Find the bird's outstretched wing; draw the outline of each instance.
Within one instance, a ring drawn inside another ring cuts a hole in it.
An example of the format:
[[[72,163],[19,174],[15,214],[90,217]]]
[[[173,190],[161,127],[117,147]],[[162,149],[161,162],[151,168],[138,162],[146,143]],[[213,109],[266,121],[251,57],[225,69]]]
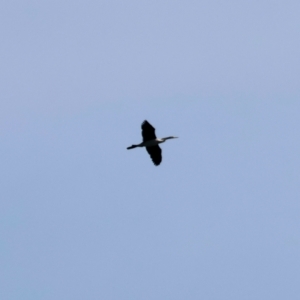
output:
[[[162,152],[161,148],[157,145],[158,146],[146,147],[146,149],[150,156],[154,164],[154,165],[158,166],[161,163],[162,159]]]
[[[156,139],[155,130],[155,129],[149,122],[145,120],[142,124],[142,130],[143,142],[151,140]]]

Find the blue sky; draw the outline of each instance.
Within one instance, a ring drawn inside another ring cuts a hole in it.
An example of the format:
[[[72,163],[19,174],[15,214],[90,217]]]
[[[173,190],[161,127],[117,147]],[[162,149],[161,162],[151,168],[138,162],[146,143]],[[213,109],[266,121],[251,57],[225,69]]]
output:
[[[0,222],[0,297],[7,300],[24,299],[220,299],[225,300],[276,299],[298,299],[300,292],[300,223],[299,152],[300,74],[299,1],[61,1],[16,1],[0,4],[1,36],[0,59],[0,151],[1,157]],[[154,125],[159,137],[174,135],[180,138],[163,143],[163,163],[155,168],[144,149],[125,150],[127,146],[141,141],[140,125],[145,118]]]

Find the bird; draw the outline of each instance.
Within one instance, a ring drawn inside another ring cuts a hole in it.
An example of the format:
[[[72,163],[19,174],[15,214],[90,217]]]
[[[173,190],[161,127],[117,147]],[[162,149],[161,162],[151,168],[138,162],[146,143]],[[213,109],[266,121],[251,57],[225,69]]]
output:
[[[155,132],[155,128],[146,120],[141,124],[142,132],[143,142],[139,144],[134,144],[131,146],[127,147],[128,150],[131,149],[138,147],[146,147],[146,149],[152,160],[155,166],[161,165],[160,164],[162,160],[162,151],[160,147],[159,148],[159,144],[164,143],[166,140],[171,139],[177,138],[179,137],[171,136],[163,138],[157,138]]]

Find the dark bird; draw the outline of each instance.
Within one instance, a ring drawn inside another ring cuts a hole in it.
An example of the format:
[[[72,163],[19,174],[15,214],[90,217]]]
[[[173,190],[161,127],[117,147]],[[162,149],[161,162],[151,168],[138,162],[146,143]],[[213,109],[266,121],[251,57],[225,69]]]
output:
[[[126,149],[132,149],[138,147],[146,147],[146,149],[150,156],[154,164],[154,165],[158,166],[161,163],[162,159],[162,151],[159,145],[169,139],[173,139],[178,137],[171,136],[163,138],[157,139],[155,133],[155,129],[146,119],[142,124],[141,129],[142,127],[142,130],[143,142],[139,144],[130,146]]]

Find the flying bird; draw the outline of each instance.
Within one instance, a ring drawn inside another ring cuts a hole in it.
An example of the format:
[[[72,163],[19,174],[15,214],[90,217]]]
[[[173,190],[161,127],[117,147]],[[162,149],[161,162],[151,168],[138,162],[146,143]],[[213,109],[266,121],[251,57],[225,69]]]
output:
[[[141,129],[142,127],[142,132],[143,142],[139,144],[130,146],[131,147],[127,147],[127,149],[132,149],[138,147],[146,147],[146,149],[150,156],[154,164],[154,165],[158,166],[161,163],[162,159],[162,151],[159,145],[169,139],[173,139],[178,137],[171,136],[163,138],[156,138],[155,132],[155,128],[146,120],[142,123]]]

